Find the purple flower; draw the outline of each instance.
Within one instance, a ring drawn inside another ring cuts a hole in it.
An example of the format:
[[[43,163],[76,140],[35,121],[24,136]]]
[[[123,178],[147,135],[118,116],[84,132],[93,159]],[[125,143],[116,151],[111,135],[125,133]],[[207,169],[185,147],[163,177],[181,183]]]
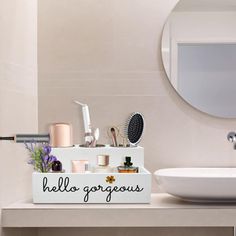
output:
[[[50,159],[51,157],[50,162],[58,161],[57,160],[57,158],[55,156],[51,155],[50,154]]]
[[[43,151],[45,154],[49,154],[51,151],[51,147],[49,146],[44,146],[43,149]]]
[[[57,160],[57,158],[55,156],[51,155],[48,155],[44,156],[43,160],[44,158],[44,163],[46,163],[47,164]]]
[[[45,155],[43,158],[44,163],[48,163],[50,160],[50,159],[49,155]]]
[[[49,154],[51,153],[51,147],[48,145],[44,145],[33,143],[32,142],[29,144],[25,143],[25,146],[28,151],[29,151],[30,155],[30,159],[27,163],[33,165],[35,170],[39,172],[49,172],[52,167],[52,163],[58,159],[54,156]]]

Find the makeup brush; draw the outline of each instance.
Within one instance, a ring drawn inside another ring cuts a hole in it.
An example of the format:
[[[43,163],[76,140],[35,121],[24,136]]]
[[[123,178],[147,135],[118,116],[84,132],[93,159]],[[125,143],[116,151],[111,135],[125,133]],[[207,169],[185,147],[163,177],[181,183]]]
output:
[[[114,127],[113,127],[109,130],[111,131],[111,135],[114,148],[115,147],[119,146],[117,144],[117,138],[116,140],[117,135]]]

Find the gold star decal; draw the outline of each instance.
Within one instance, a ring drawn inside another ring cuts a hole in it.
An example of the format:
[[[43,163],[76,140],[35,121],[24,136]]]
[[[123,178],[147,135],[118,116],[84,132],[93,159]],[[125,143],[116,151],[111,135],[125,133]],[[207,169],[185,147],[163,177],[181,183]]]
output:
[[[113,176],[107,176],[106,178],[106,182],[112,184],[114,181],[115,183],[115,177]]]

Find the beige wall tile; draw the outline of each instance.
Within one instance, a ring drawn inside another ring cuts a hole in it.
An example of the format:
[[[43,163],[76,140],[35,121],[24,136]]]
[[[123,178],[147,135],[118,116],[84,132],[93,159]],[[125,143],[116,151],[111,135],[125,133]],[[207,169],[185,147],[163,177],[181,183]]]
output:
[[[192,108],[176,94],[166,77],[159,54],[162,28],[169,13],[177,1],[160,1],[149,0],[144,2],[140,0],[116,1],[72,1],[70,5],[65,2],[49,1],[42,0],[39,4],[39,130],[46,133],[49,123],[63,121],[72,123],[74,130],[74,143],[83,142],[83,127],[81,111],[72,101],[76,99],[89,104],[93,126],[101,128],[101,142],[109,142],[105,131],[109,125],[118,125],[123,124],[130,113],[134,111],[141,111],[145,116],[147,128],[141,145],[145,146],[146,160],[146,165],[151,171],[160,168],[179,166],[226,166],[236,164],[233,148],[226,140],[227,132],[234,129],[236,123],[235,119],[220,119],[209,116]],[[91,45],[101,48],[112,54],[109,62],[95,50],[90,50]],[[60,53],[62,57],[58,57],[53,51]],[[155,183],[152,189],[156,189]],[[82,53],[82,48],[86,53]]]
[[[177,95],[167,79],[163,68],[160,51],[162,29],[169,13],[178,0],[129,0],[125,1],[115,0],[72,0],[68,1],[62,0],[40,0],[39,5],[39,32],[38,53],[39,65],[39,128],[40,132],[46,132],[51,122],[71,122],[74,129],[74,143],[83,143],[83,126],[81,110],[71,101],[75,99],[88,104],[90,109],[92,125],[100,128],[101,134],[100,142],[109,142],[106,132],[108,126],[113,125],[123,126],[129,114],[135,111],[143,112],[146,120],[146,129],[141,145],[145,147],[145,165],[152,172],[159,168],[183,166],[226,166],[236,164],[233,148],[226,140],[227,132],[235,129],[236,121],[232,120],[214,118],[192,108]],[[147,232],[151,235],[226,235],[232,235],[232,229],[205,229],[173,229],[64,229],[60,230],[48,229],[39,230],[40,235],[54,234],[61,235],[66,234],[75,235],[79,232],[83,235],[101,234],[130,235],[142,235]],[[157,187],[153,180],[153,191],[158,191]]]
[[[38,100],[37,95],[38,91],[37,84],[37,0],[25,0],[19,1],[15,0],[1,0],[0,14],[1,18],[0,23],[1,34],[0,41],[0,110],[1,117],[0,122],[0,136],[7,136],[24,132],[33,133],[38,131]],[[15,201],[31,197],[31,174],[32,170],[27,163],[27,154],[23,145],[1,141],[0,146],[1,150],[0,195],[0,208],[3,206]],[[0,235],[8,236],[11,235],[31,235],[36,230],[16,230],[10,229],[2,231],[0,224]]]
[[[43,25],[39,31],[39,59],[44,57],[39,66],[43,70],[49,71],[54,70],[86,70],[102,70],[112,65],[113,51],[113,22],[112,15],[113,1],[105,0],[93,1],[95,0],[71,0],[70,2],[53,0],[48,4],[44,4],[48,1],[39,1],[39,26]],[[43,56],[47,53],[47,57]]]

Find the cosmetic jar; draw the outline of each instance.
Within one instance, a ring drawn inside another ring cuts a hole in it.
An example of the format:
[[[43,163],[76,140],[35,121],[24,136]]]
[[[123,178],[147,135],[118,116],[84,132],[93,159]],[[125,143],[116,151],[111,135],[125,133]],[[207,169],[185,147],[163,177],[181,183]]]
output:
[[[50,145],[53,147],[71,147],[72,145],[72,128],[70,124],[66,123],[55,123],[50,125]]]
[[[109,155],[98,155],[97,158],[97,165],[94,170],[95,173],[108,173],[112,172],[112,168],[109,165]]]
[[[86,173],[84,172],[88,171],[89,164],[88,160],[73,160],[71,161],[72,169],[72,173]]]
[[[109,164],[109,155],[98,155],[97,158],[97,165],[102,166],[108,166]]]

